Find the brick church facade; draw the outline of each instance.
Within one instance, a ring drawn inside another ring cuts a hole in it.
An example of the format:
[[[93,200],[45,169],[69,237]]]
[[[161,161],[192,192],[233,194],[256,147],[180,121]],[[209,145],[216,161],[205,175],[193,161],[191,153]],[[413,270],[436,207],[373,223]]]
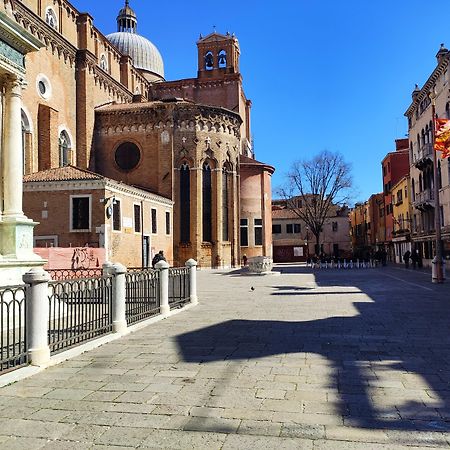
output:
[[[95,26],[91,15],[80,12],[66,0],[4,0],[4,12],[43,44],[43,48],[26,56],[26,78],[28,84],[22,95],[22,134],[24,165],[24,213],[40,224],[35,227],[35,243],[44,242],[46,236],[61,235],[56,244],[62,246],[90,245],[107,247],[107,259],[133,265],[148,264],[151,254],[163,246],[172,264],[179,265],[190,258],[198,259],[200,267],[230,267],[240,263],[242,256],[272,255],[271,226],[271,176],[275,168],[255,160],[252,146],[250,116],[251,102],[246,98],[239,69],[240,47],[235,35],[214,33],[198,40],[198,77],[172,81],[165,81],[162,57],[152,43],[137,33],[137,16],[126,1],[117,18],[117,32],[104,36]],[[60,193],[66,193],[65,214],[47,211],[54,192],[58,192],[58,202],[64,202]],[[102,185],[113,187],[102,196],[89,194],[89,183],[94,177]],[[76,200],[78,190],[91,197],[89,201]],[[119,210],[127,203],[129,212]],[[126,189],[127,199],[120,197]],[[157,217],[161,226],[155,227]]]

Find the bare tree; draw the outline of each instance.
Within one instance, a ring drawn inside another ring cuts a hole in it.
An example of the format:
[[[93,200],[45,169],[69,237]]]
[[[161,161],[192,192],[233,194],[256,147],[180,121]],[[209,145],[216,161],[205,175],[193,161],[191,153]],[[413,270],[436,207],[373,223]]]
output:
[[[335,210],[334,206],[342,206],[349,203],[353,184],[350,164],[346,163],[341,154],[328,151],[323,151],[310,160],[302,160],[294,162],[288,174],[287,186],[280,191],[289,208],[309,227],[316,240],[316,251],[318,253],[320,237],[325,221]]]

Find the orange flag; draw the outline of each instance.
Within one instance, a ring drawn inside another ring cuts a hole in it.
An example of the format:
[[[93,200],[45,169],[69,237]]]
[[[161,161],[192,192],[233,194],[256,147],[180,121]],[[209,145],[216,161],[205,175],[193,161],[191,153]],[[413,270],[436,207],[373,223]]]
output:
[[[435,139],[434,150],[442,152],[441,156],[443,159],[450,156],[450,120],[446,119],[442,119],[436,118],[435,121]]]

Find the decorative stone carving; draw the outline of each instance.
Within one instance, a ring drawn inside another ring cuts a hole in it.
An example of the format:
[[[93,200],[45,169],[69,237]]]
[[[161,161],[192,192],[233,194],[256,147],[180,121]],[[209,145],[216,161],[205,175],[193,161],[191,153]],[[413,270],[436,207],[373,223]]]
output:
[[[258,274],[267,273],[271,272],[273,267],[273,260],[265,256],[259,256],[255,257],[249,258],[248,262],[249,272]]]

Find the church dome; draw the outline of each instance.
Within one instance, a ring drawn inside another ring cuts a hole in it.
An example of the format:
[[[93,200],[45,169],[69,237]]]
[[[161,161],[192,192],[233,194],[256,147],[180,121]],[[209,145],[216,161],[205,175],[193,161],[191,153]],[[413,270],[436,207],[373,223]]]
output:
[[[126,32],[117,32],[106,36],[109,41],[122,53],[131,57],[133,61],[133,65],[137,68],[142,70],[151,72],[163,78],[164,76],[164,70],[163,61],[160,53],[154,44],[144,37],[137,34]]]
[[[138,69],[156,75],[156,78],[164,79],[164,70],[163,61],[160,53],[154,44],[144,37],[137,33],[137,17],[134,11],[129,5],[129,0],[125,0],[125,5],[119,12],[117,19],[117,32],[107,35],[107,39],[122,53],[131,57],[133,61],[133,65]]]

